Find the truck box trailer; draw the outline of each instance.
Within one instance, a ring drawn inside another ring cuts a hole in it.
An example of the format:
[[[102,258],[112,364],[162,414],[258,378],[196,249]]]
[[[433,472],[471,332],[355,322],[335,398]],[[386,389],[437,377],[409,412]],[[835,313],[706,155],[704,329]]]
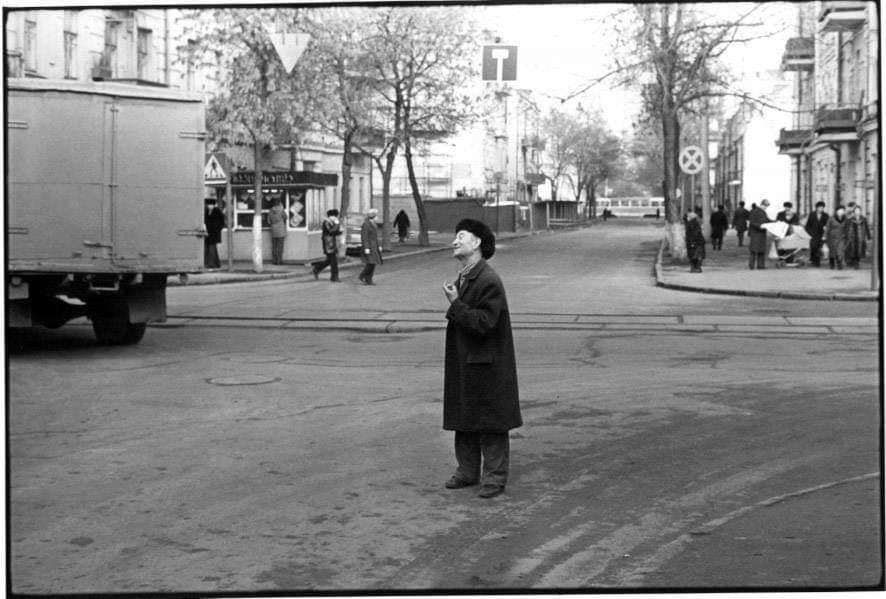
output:
[[[88,316],[99,342],[111,344],[137,343],[143,336],[147,322],[166,320],[166,282],[168,275],[202,270],[203,205],[204,107],[201,95],[176,90],[123,84],[9,78],[7,84],[6,210],[7,240],[7,322],[10,327],[41,325],[55,328],[74,318]]]

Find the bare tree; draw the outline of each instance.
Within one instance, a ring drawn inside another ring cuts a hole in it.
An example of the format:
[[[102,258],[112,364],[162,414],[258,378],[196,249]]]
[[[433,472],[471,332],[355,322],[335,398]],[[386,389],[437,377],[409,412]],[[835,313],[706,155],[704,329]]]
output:
[[[311,70],[295,69],[292,75],[286,72],[268,35],[276,27],[293,28],[298,24],[301,15],[297,9],[278,8],[262,9],[194,9],[185,13],[189,38],[195,43],[189,48],[185,48],[202,67],[215,69],[219,90],[208,102],[207,123],[213,143],[221,146],[250,145],[253,149],[255,180],[252,259],[255,272],[262,272],[262,181],[264,160],[272,149],[278,146],[282,140],[291,141],[299,119],[310,120],[301,110],[293,110],[293,106],[309,106],[309,101],[303,97],[310,87],[303,78],[311,77]]]

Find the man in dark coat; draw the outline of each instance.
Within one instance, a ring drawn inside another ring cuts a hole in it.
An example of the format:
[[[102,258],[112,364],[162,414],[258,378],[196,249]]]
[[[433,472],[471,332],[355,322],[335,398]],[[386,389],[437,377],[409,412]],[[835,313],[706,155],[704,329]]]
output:
[[[374,285],[373,278],[375,267],[383,262],[378,240],[378,228],[375,221],[378,213],[377,209],[371,208],[367,213],[361,228],[361,259],[364,263],[364,267],[358,279],[367,285]]]
[[[722,245],[726,230],[729,228],[728,219],[723,205],[718,205],[717,211],[712,213],[710,219],[712,250],[722,250]]]
[[[758,207],[756,205],[750,213],[749,220],[749,250],[750,254],[749,269],[766,269],[767,232],[761,225],[772,222],[766,213],[765,209],[770,205],[767,199],[763,199]]]
[[[393,223],[396,228],[397,226],[399,243],[405,243],[408,237],[408,231],[411,224],[408,215],[402,208],[398,213]]]
[[[799,224],[799,214],[794,211],[792,202],[783,202],[783,210],[778,213],[776,217],[777,221],[785,222],[791,225]]]
[[[452,244],[454,257],[461,263],[457,281],[444,284],[443,291],[450,304],[446,316],[448,323],[446,334],[444,388],[443,429],[455,431],[455,454],[458,465],[456,472],[446,483],[447,488],[456,489],[481,483],[479,497],[492,498],[504,491],[509,471],[509,430],[521,426],[515,354],[508,307],[504,288],[498,275],[486,262],[495,252],[495,236],[483,222],[464,218],[456,227],[456,236]]]
[[[319,273],[329,265],[331,274],[330,279],[331,282],[340,282],[338,266],[338,244],[337,237],[342,234],[339,218],[339,211],[336,209],[331,209],[327,211],[327,217],[323,221],[321,225],[321,242],[325,256],[325,260],[312,263],[312,273],[315,279],[319,279]]]
[[[204,249],[204,267],[210,269],[217,269],[221,267],[217,246],[221,241],[221,232],[225,226],[225,216],[218,207],[215,199],[210,198],[205,201],[204,228],[205,226]]]
[[[733,226],[737,234],[738,244],[739,248],[743,246],[744,235],[748,228],[748,221],[750,213],[745,207],[744,201],[739,201],[738,206],[733,214]]]
[[[817,267],[820,267],[821,259],[821,250],[825,235],[829,216],[824,212],[825,202],[820,201],[815,204],[815,211],[808,216],[805,226],[806,231],[810,236],[810,259],[812,264]]]
[[[700,221],[697,215],[693,211],[686,214],[685,229],[685,235],[687,252],[691,265],[690,273],[702,273],[701,265],[705,255],[705,239],[702,230]]]

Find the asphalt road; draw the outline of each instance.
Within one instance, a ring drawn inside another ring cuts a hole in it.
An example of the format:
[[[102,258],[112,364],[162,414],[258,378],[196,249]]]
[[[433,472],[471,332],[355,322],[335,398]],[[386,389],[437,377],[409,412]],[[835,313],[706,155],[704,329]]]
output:
[[[506,493],[492,500],[478,499],[473,488],[449,492],[441,486],[453,469],[451,434],[440,430],[443,334],[439,327],[400,333],[333,328],[328,322],[402,312],[441,320],[445,301],[439,287],[456,269],[444,252],[382,265],[375,286],[289,281],[171,289],[169,311],[181,325],[151,328],[138,347],[96,347],[88,325],[10,334],[8,381],[9,536],[11,588],[20,593],[227,592],[293,591],[569,589],[854,588],[880,584],[879,375],[877,328],[839,326],[873,317],[874,305],[704,296],[654,288],[650,277],[655,229],[623,225],[508,241],[492,261],[504,279],[513,313],[542,320],[577,314],[617,325],[629,316],[631,325],[595,328],[531,325],[515,330],[524,426],[512,433],[512,476]],[[726,314],[736,326],[721,330],[674,328],[668,318],[684,321]],[[775,318],[819,318],[821,326],[772,326]],[[278,326],[279,320],[317,323],[318,328]]]

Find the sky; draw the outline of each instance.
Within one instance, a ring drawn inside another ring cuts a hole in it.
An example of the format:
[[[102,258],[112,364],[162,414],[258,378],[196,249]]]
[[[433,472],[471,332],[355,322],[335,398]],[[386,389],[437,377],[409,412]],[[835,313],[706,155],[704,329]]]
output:
[[[594,86],[585,93],[561,104],[560,99],[570,96],[587,85],[589,81],[608,72],[612,65],[611,54],[617,43],[606,15],[628,5],[578,4],[523,5],[487,6],[482,9],[480,18],[485,25],[501,34],[501,43],[518,45],[518,71],[516,87],[534,90],[538,98],[552,106],[558,105],[568,110],[574,110],[577,103],[599,108],[607,118],[613,131],[619,132],[629,128],[640,107],[636,91],[615,88],[606,82]],[[796,8],[785,2],[769,2],[761,7],[753,20],[763,22],[760,32],[771,36],[743,44],[737,44],[726,53],[725,61],[736,75],[736,88],[753,87],[761,71],[778,70],[786,39],[792,35],[796,21]],[[751,5],[747,3],[702,3],[695,6],[716,18],[725,18],[747,10]]]

